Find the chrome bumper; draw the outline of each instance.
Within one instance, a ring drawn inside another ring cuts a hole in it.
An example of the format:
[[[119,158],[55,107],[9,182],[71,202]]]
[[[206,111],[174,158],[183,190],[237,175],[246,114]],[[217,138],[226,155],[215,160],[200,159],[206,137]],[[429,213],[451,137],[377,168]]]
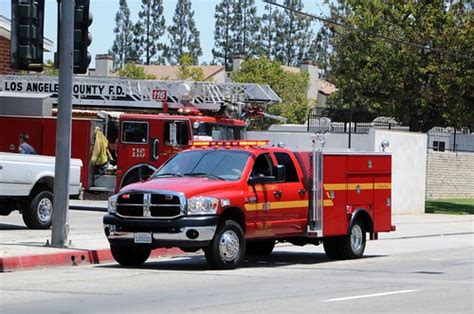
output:
[[[152,235],[153,240],[160,241],[173,241],[194,242],[209,241],[213,239],[216,230],[216,226],[208,226],[204,227],[184,227],[179,230],[179,232],[169,233],[163,233],[153,232]],[[104,225],[104,228],[109,230],[109,234],[107,236],[108,239],[115,240],[134,240],[134,232],[119,231],[115,231],[115,225]],[[197,231],[197,236],[194,238],[193,233],[195,236]]]

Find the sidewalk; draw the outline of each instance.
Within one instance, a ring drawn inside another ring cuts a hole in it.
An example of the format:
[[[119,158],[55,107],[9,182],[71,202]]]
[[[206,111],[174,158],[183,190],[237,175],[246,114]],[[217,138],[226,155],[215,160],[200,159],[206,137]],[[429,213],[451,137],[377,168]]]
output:
[[[80,201],[70,200],[69,223],[70,227],[69,238],[70,242],[67,248],[55,248],[50,246],[51,236],[51,230],[29,230],[24,226],[21,215],[15,212],[5,217],[0,217],[0,272],[13,271],[23,269],[59,266],[72,266],[84,264],[97,264],[113,261],[102,227],[102,218],[106,211],[107,201]],[[461,216],[455,215],[442,215],[429,214],[425,215],[404,215],[394,216],[393,223],[398,227],[396,232],[380,234],[379,240],[418,238],[419,237],[440,236],[452,234],[474,234],[474,215],[468,215]],[[177,248],[175,249],[159,249],[152,252],[153,257],[184,254]]]

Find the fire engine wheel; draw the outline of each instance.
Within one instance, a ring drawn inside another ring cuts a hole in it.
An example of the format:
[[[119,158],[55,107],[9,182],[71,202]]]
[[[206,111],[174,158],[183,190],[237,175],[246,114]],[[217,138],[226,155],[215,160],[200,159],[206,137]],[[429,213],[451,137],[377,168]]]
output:
[[[242,261],[245,254],[246,244],[243,230],[239,224],[232,220],[226,220],[219,228],[210,245],[204,250],[207,262],[213,267],[220,269],[235,269]]]
[[[273,240],[267,240],[269,241],[248,242],[246,246],[246,254],[249,255],[263,256],[267,256],[271,254],[273,250],[275,245],[275,241]]]
[[[52,223],[53,209],[53,193],[48,190],[40,190],[31,195],[24,203],[22,210],[22,214],[23,220],[27,227],[31,229],[49,229]]]
[[[329,237],[324,239],[323,244],[324,250],[327,256],[332,259],[341,259],[340,248],[340,237]]]
[[[126,266],[139,266],[146,262],[151,253],[151,249],[145,247],[123,246],[111,245],[111,251],[112,255],[117,262],[121,265]]]
[[[344,237],[343,236],[343,241],[344,245],[342,246],[343,250],[342,251],[342,258],[347,259],[353,259],[362,257],[365,249],[366,243],[366,232],[364,223],[358,218],[352,225],[350,230],[350,234]]]

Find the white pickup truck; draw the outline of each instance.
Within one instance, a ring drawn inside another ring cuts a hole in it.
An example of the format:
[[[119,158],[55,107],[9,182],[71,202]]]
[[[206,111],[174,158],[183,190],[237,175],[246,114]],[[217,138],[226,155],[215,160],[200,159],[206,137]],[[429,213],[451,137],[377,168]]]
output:
[[[30,155],[10,153],[0,153],[0,215],[8,215],[15,210],[19,210],[22,214],[25,224],[32,229],[48,229],[51,225],[52,221],[55,162],[55,157],[36,155]],[[82,161],[78,159],[71,159],[70,168],[70,184],[69,195],[79,195],[81,190],[80,175],[82,165]]]

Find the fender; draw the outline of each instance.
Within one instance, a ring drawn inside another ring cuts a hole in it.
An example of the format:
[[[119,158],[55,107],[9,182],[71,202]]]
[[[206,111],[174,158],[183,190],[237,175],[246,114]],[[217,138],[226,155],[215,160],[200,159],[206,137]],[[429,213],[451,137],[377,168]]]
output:
[[[368,211],[364,208],[357,208],[353,213],[348,225],[347,232],[347,234],[350,234],[350,231],[353,224],[357,218],[362,217],[363,221],[367,223],[366,227],[366,231],[372,233],[373,231],[373,221],[371,216]]]

